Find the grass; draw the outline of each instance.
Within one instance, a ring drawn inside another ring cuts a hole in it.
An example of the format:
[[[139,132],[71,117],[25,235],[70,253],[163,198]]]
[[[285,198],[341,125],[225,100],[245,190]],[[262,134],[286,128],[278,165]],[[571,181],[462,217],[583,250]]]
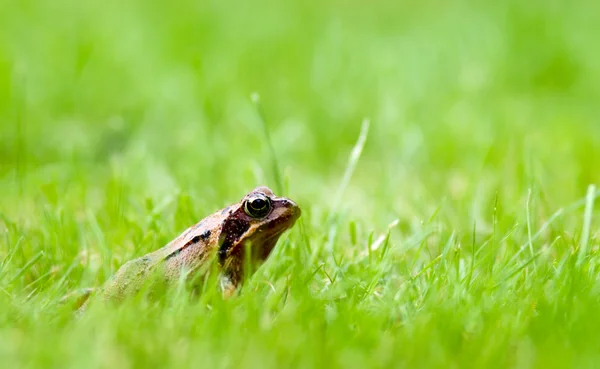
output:
[[[331,1],[183,2],[171,6],[146,1],[82,3],[41,0],[3,3],[0,19],[0,355],[4,368],[59,368],[208,367],[241,368],[324,367],[333,368],[595,367],[599,358],[600,299],[597,186],[600,182],[599,66],[597,2],[583,0],[573,5],[558,1],[452,2],[351,2]],[[140,297],[115,308],[92,307],[81,320],[56,302],[68,291],[101,284],[124,262],[160,247],[199,219],[241,198],[251,188],[264,183],[296,200],[304,210],[300,223],[282,239],[272,257],[245,284],[239,297],[223,302],[208,282],[206,292],[193,300],[181,289],[154,303]]]

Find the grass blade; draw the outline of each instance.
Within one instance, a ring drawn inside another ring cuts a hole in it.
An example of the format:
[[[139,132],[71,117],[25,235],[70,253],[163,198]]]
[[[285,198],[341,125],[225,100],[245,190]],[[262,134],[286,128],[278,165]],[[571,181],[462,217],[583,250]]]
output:
[[[31,258],[17,273],[13,278],[11,278],[7,284],[8,285],[12,284],[15,281],[19,278],[28,270],[44,255],[44,251],[39,251],[36,255]]]
[[[333,203],[331,217],[335,216],[338,210],[344,193],[348,185],[363,151],[367,139],[370,123],[369,119],[364,119],[362,123],[360,134],[354,147],[349,157],[349,158],[344,175],[336,193],[335,199]]]
[[[592,222],[593,210],[595,199],[595,195],[596,189],[595,185],[589,185],[586,198],[586,204],[584,213],[583,226],[580,242],[577,262],[577,266],[581,266],[582,263],[586,256],[589,243],[591,224]]]
[[[528,192],[527,202],[526,207],[527,229],[528,239],[528,245],[530,252],[530,256],[533,258],[534,254],[532,233],[531,218],[530,210],[531,206],[532,192],[531,187]],[[533,259],[534,264],[534,269],[536,269],[535,259]]]
[[[363,120],[360,133],[356,143],[349,157],[344,175],[336,193],[336,196],[332,206],[332,209],[327,222],[331,225],[328,234],[328,238],[326,244],[326,250],[332,250],[336,233],[337,233],[335,229],[337,225],[336,221],[340,204],[344,193],[354,172],[354,171],[361,156],[368,134],[370,123],[368,119]]]
[[[271,138],[264,111],[260,102],[260,95],[254,92],[251,96],[251,100],[256,110],[263,128],[263,131],[265,138],[269,151],[271,158],[271,162],[272,170],[277,192],[280,196],[284,195],[284,189],[282,177],[274,147]]]

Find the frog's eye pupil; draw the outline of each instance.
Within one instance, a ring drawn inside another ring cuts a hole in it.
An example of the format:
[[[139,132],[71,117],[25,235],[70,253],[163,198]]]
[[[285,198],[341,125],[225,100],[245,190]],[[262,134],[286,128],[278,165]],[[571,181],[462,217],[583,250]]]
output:
[[[270,212],[271,208],[271,202],[266,196],[262,195],[256,195],[249,198],[246,202],[244,208],[246,214],[254,218],[260,218],[266,216]]]
[[[266,205],[266,201],[262,199],[258,198],[256,199],[255,199],[251,202],[251,206],[256,209],[261,209],[265,207]]]

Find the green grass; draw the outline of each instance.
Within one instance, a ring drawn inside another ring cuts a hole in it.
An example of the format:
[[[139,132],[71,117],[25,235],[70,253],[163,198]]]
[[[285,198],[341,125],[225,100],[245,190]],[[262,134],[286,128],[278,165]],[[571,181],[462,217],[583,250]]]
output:
[[[416,2],[288,1],[155,3],[146,1],[114,2],[37,1],[3,2],[0,9],[0,360],[5,368],[269,368],[298,367],[341,368],[596,367],[600,356],[600,267],[597,190],[589,185],[600,184],[600,56],[598,48],[600,8],[595,1]],[[188,226],[225,205],[238,201],[248,190],[261,183],[283,191],[304,209],[300,223],[280,241],[275,253],[244,286],[239,297],[224,301],[211,289],[195,300],[180,290],[155,303],[139,297],[115,308],[94,307],[79,320],[56,301],[71,290],[102,284],[123,262],[162,246]],[[255,92],[261,96],[259,110],[250,98]],[[359,141],[364,119],[370,124]],[[365,146],[351,153],[358,141]]]

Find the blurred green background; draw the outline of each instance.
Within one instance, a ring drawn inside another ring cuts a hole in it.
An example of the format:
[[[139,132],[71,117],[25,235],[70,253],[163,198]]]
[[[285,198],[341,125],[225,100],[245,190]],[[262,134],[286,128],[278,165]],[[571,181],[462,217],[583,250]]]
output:
[[[274,1],[86,2],[37,0],[0,3],[0,266],[2,311],[0,354],[10,367],[262,367],[490,367],[591,366],[597,361],[600,343],[591,327],[598,327],[597,232],[580,203],[590,184],[600,183],[600,53],[600,2],[566,1]],[[73,288],[100,284],[125,261],[162,246],[188,226],[221,207],[234,202],[256,185],[277,186],[263,125],[267,124],[287,194],[304,208],[302,222],[280,244],[280,248],[235,301],[224,303],[212,298],[164,310],[135,304],[114,312],[98,311],[79,324],[53,302]],[[371,121],[365,147],[346,191],[339,187],[364,117]],[[386,233],[388,224],[398,219],[380,256],[364,258],[367,243]],[[264,123],[249,98],[254,93],[260,94]],[[554,211],[576,204],[548,224]]]

